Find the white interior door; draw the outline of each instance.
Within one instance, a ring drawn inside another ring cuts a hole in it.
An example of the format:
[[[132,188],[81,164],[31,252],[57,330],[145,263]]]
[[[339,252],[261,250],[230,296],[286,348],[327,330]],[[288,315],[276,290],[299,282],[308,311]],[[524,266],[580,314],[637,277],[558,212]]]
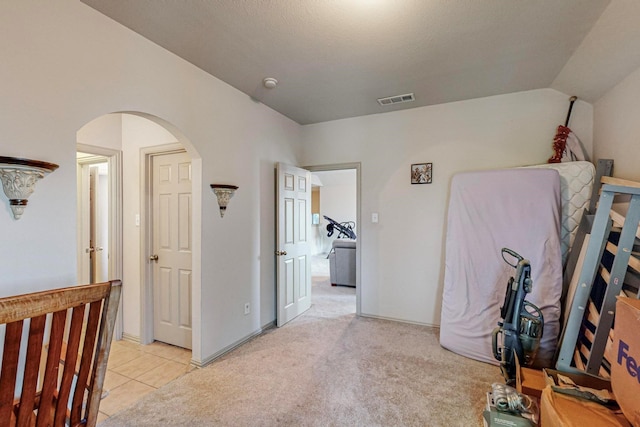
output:
[[[78,232],[79,240],[77,248],[78,252],[78,283],[85,284],[91,282],[91,273],[92,253],[90,222],[91,213],[90,190],[90,164],[78,164],[78,208],[79,228]]]
[[[191,304],[192,282],[192,243],[191,239],[192,217],[192,189],[191,162],[187,153],[181,152],[153,156],[152,173],[152,193],[153,253],[149,260],[153,265],[152,273],[154,313],[154,339],[185,348],[192,348],[192,321]]]
[[[78,277],[79,283],[94,283],[109,280],[109,188],[108,163],[79,163],[78,185],[79,197],[79,243],[78,247],[79,253]]]
[[[99,246],[103,248],[100,254],[101,263],[98,274],[99,280],[122,279],[123,262],[122,255],[122,151],[82,144],[77,144],[77,152],[78,232],[77,249],[78,279],[79,283],[86,283],[90,282],[89,261],[89,252],[85,250],[91,247],[89,239],[89,217],[90,213],[89,180],[89,165],[96,165],[99,169],[99,198],[100,202],[99,215],[100,232],[102,233]],[[121,298],[119,306],[115,328],[115,339],[121,339],[123,334],[123,299]]]
[[[311,231],[311,175],[309,171],[289,165],[277,163],[277,214],[276,247],[277,291],[277,325],[282,326],[311,307],[311,247],[310,243]]]
[[[109,210],[109,187],[108,164],[102,163],[92,168],[93,196],[92,202],[93,206],[92,231],[94,247],[94,255],[92,275],[92,282],[97,283],[109,280]]]

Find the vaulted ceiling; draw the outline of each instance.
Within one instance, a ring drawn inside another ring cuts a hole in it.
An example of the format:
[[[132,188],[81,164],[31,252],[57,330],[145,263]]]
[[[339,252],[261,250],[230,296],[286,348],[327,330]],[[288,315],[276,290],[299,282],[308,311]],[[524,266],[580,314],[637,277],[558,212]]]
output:
[[[81,0],[86,4],[299,123],[304,124],[534,89],[551,87],[592,102],[640,65],[640,2],[633,0],[538,0],[534,1],[482,0],[194,0],[169,1],[147,0]],[[377,98],[414,93],[415,102],[381,106],[376,102]],[[262,86],[265,77],[277,78],[278,86],[270,90]]]

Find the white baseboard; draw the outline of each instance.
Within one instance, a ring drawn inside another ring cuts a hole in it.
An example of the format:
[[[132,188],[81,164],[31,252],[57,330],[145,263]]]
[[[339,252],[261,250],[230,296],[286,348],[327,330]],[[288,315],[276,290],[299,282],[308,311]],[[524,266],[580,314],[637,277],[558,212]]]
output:
[[[141,341],[139,336],[135,336],[130,334],[124,333],[122,335],[122,340],[130,342],[137,344],[141,344]]]
[[[191,360],[191,365],[198,368],[202,368],[213,362],[217,359],[221,357],[242,345],[248,342],[254,338],[260,335],[265,331],[274,327],[275,327],[275,321],[272,321],[261,327],[257,330],[253,332],[241,339],[228,346],[213,354],[205,358],[201,361]]]
[[[425,326],[439,329],[440,325],[436,324],[432,324],[420,322],[410,321],[402,319],[390,317],[381,316],[362,313],[358,316],[362,317],[376,319],[392,321],[401,323],[412,324],[421,326]]]
[[[260,335],[265,331],[275,327],[276,325],[275,321],[271,321],[243,338],[217,352],[201,361],[199,361],[192,359],[189,363],[196,368],[203,368],[217,359]],[[123,333],[122,340],[137,344],[141,344],[141,340],[139,336]]]

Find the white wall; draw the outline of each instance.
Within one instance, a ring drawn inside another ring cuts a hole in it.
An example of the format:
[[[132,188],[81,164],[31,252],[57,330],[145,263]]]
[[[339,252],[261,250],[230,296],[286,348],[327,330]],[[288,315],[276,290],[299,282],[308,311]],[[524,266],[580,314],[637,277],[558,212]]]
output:
[[[99,117],[95,118],[78,130],[77,135],[77,143],[82,144],[89,145],[117,150],[122,150],[122,114],[106,114]]]
[[[161,118],[173,134],[186,140],[186,148],[201,166],[201,216],[202,286],[197,296],[203,327],[195,336],[194,358],[201,361],[253,333],[275,318],[274,264],[273,259],[274,189],[273,166],[276,161],[297,164],[301,131],[299,125],[116,23],[76,0],[47,1],[0,2],[0,51],[4,52],[0,76],[3,86],[0,102],[0,128],[4,129],[0,146],[2,155],[31,158],[57,163],[61,167],[38,184],[22,220],[12,220],[5,196],[0,197],[0,225],[3,235],[0,245],[0,294],[5,295],[36,289],[68,285],[76,282],[76,180],[75,155],[78,130],[95,118],[114,112],[138,111]],[[216,202],[208,187],[210,183],[221,181],[240,186],[224,219],[220,219]],[[243,314],[244,302],[252,302],[252,312],[248,317]],[[104,142],[111,148],[118,143]]]
[[[594,148],[595,158],[609,158],[614,160],[614,176],[625,179],[636,181],[640,181],[640,103],[639,99],[640,91],[640,68],[628,76],[594,104]]]
[[[568,96],[554,90],[545,89],[492,97],[304,126],[303,165],[361,162],[361,197],[362,221],[358,238],[362,253],[361,314],[427,324],[439,324],[443,281],[445,221],[450,181],[455,172],[545,163],[552,154],[551,144],[558,124],[563,124],[569,103]],[[570,125],[591,152],[592,109],[589,104],[577,101]],[[410,163],[433,162],[433,184],[410,185]],[[372,224],[370,220],[372,212],[379,212],[379,224]]]

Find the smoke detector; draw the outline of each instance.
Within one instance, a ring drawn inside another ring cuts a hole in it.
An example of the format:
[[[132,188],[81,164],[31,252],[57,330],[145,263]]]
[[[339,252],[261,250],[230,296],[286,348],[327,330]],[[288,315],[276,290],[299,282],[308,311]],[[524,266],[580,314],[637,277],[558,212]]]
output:
[[[382,98],[378,98],[377,101],[381,106],[387,106],[402,103],[411,102],[415,101],[415,97],[413,93],[399,95],[388,97]]]
[[[270,89],[272,89],[276,87],[278,83],[278,81],[274,78],[266,77],[268,78],[264,78],[263,83],[264,87]]]

